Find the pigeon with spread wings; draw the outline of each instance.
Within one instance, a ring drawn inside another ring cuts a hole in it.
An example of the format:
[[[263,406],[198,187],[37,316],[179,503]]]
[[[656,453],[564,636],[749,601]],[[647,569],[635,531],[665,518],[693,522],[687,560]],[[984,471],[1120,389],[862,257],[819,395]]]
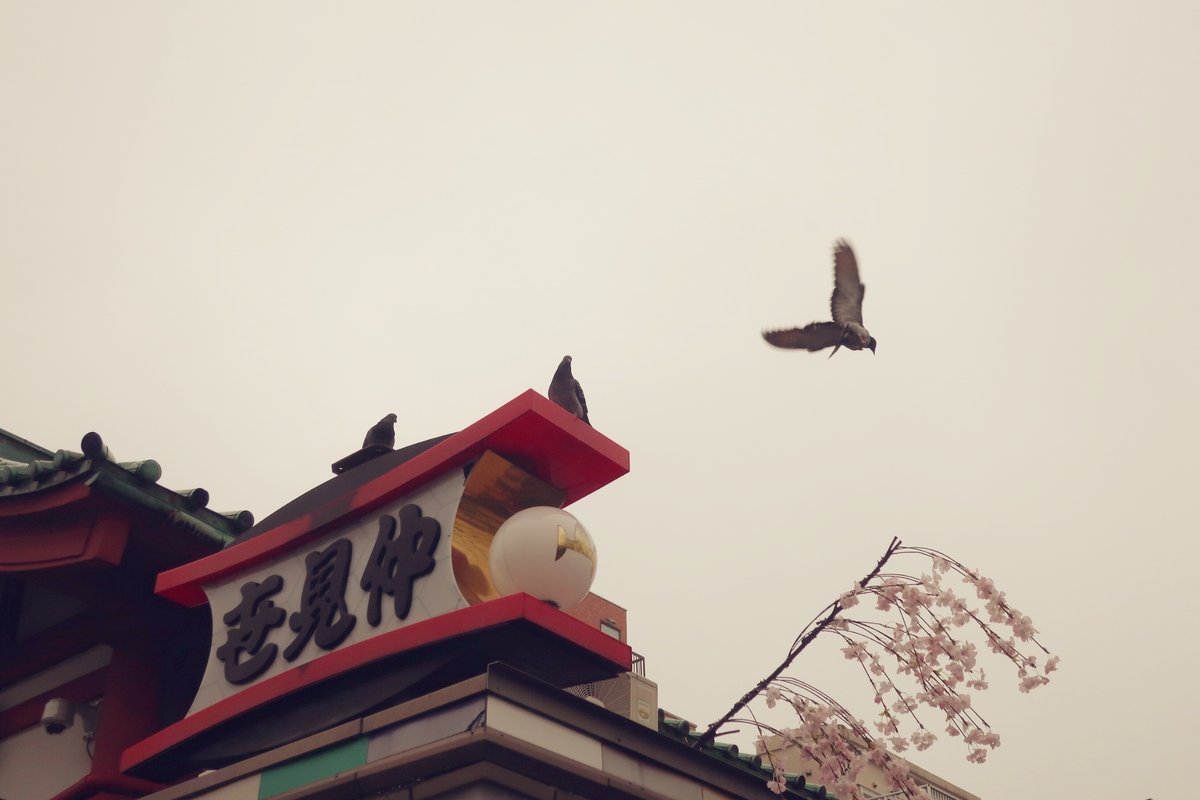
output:
[[[862,309],[865,287],[860,280],[856,258],[851,246],[843,240],[837,240],[834,251],[834,271],[835,285],[831,300],[832,322],[812,322],[805,327],[766,331],[762,334],[765,340],[776,347],[817,351],[830,347],[834,348],[830,358],[841,346],[853,350],[870,349],[874,354],[877,342],[863,325]]]

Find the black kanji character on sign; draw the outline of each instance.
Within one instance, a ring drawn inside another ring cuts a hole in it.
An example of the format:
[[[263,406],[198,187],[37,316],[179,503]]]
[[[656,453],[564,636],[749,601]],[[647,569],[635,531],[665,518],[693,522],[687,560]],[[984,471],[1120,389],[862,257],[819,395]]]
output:
[[[396,535],[397,519],[389,515],[382,516],[376,541],[360,582],[361,588],[370,593],[367,616],[371,626],[377,626],[381,619],[381,599],[383,592],[394,597],[394,614],[399,619],[407,618],[412,602],[412,584],[418,578],[431,572],[436,564],[433,555],[440,537],[440,526],[436,519],[422,516],[421,510],[416,504],[408,504],[398,511],[400,534]]]
[[[231,683],[240,684],[251,680],[267,669],[274,660],[278,647],[274,644],[263,645],[270,630],[281,625],[286,615],[284,610],[275,606],[269,598],[283,587],[282,577],[273,574],[261,583],[250,581],[241,587],[242,602],[222,617],[226,625],[230,626],[225,644],[217,648],[216,657],[224,663],[225,678]],[[251,656],[243,661],[240,656],[245,653]]]
[[[330,650],[338,646],[353,629],[357,618],[348,612],[345,600],[351,557],[351,542],[342,538],[324,550],[310,553],[305,560],[306,576],[300,600],[300,611],[290,614],[289,627],[298,634],[282,654],[287,661],[293,661],[313,637],[321,649]]]

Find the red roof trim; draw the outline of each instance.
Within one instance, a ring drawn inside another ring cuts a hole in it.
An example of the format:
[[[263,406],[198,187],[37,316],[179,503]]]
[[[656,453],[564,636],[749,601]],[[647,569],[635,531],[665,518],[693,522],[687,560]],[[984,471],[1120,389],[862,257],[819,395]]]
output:
[[[4,502],[0,504],[0,518],[18,517],[47,511],[73,504],[91,496],[91,489],[89,485],[80,480],[69,479],[61,483],[26,494],[12,495],[3,498]]]
[[[0,526],[0,573],[27,572],[79,565],[100,566],[106,567],[120,565],[123,559],[131,527],[130,519],[113,512],[94,512],[87,513],[55,515],[37,524],[29,520],[13,527]]]
[[[127,748],[121,759],[121,771],[125,772],[153,757],[217,725],[271,701],[380,659],[500,624],[523,620],[541,628],[627,671],[632,668],[632,652],[629,646],[526,594],[517,594],[462,609],[394,630],[368,640],[342,648],[281,674],[255,684],[236,694],[205,708]]]
[[[194,606],[207,602],[201,586],[246,569],[298,546],[336,525],[375,508],[430,479],[491,449],[506,457],[520,461],[522,466],[566,493],[564,507],[630,471],[628,451],[531,389],[483,418],[385,474],[357,488],[348,506],[341,502],[314,511],[205,558],[159,574],[155,592],[182,605]]]

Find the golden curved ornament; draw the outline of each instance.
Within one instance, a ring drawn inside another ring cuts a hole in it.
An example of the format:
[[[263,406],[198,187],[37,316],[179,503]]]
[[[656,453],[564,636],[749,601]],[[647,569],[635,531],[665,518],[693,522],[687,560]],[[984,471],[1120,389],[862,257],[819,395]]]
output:
[[[486,451],[470,469],[456,515],[452,535],[452,567],[455,580],[462,595],[471,605],[500,597],[492,581],[489,564],[491,541],[502,523],[518,511],[535,506],[561,507],[565,493],[518,467],[492,451]],[[570,546],[573,550],[582,546],[577,535]],[[560,548],[567,535],[563,531],[560,535]],[[584,533],[587,547],[593,547],[589,537]]]

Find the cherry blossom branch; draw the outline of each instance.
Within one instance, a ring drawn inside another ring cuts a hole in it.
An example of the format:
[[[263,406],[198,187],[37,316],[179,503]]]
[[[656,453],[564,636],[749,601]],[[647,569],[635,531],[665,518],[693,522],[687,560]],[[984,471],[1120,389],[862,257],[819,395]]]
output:
[[[894,788],[911,798],[927,798],[927,793],[909,774],[908,763],[885,748],[901,753],[911,746],[924,751],[938,738],[918,710],[941,712],[947,734],[964,742],[968,761],[980,763],[1001,741],[973,704],[972,692],[988,689],[987,676],[977,662],[977,640],[1015,665],[1021,693],[1046,684],[1059,661],[1038,639],[1031,619],[1011,606],[992,580],[931,548],[905,547],[894,538],[874,569],[810,621],[793,642],[783,663],[745,695],[694,743],[699,748],[711,742],[719,729],[731,722],[750,722],[761,732],[774,733],[785,746],[793,746],[816,767],[820,779],[833,792],[847,800],[862,798],[856,776],[870,765],[881,769]],[[879,709],[874,726],[882,736],[876,738],[844,706],[812,685],[782,673],[823,632],[841,639],[843,655],[862,669]],[[786,699],[800,720],[800,728],[776,728],[759,721],[748,704],[764,693],[768,709]],[[915,575],[882,570],[893,556],[916,556],[933,564],[930,574]],[[850,617],[846,612],[871,596],[883,618]],[[972,588],[982,607],[942,583],[951,572]],[[772,762],[773,779],[766,785],[777,794],[785,791],[786,781],[780,765]],[[768,756],[775,745],[759,740]],[[734,716],[745,708],[752,720]],[[1039,670],[1042,653],[1048,657]],[[977,628],[982,637],[969,635]]]
[[[841,600],[833,602],[825,616],[813,625],[794,642],[786,658],[774,671],[741,697],[726,714],[709,726],[693,745],[694,748],[700,748],[712,743],[717,731],[758,696],[787,669],[799,654],[824,630],[836,619],[843,609]],[[889,560],[903,545],[898,538],[893,537],[892,541],[873,569],[857,583],[859,587],[865,587],[878,575]]]

